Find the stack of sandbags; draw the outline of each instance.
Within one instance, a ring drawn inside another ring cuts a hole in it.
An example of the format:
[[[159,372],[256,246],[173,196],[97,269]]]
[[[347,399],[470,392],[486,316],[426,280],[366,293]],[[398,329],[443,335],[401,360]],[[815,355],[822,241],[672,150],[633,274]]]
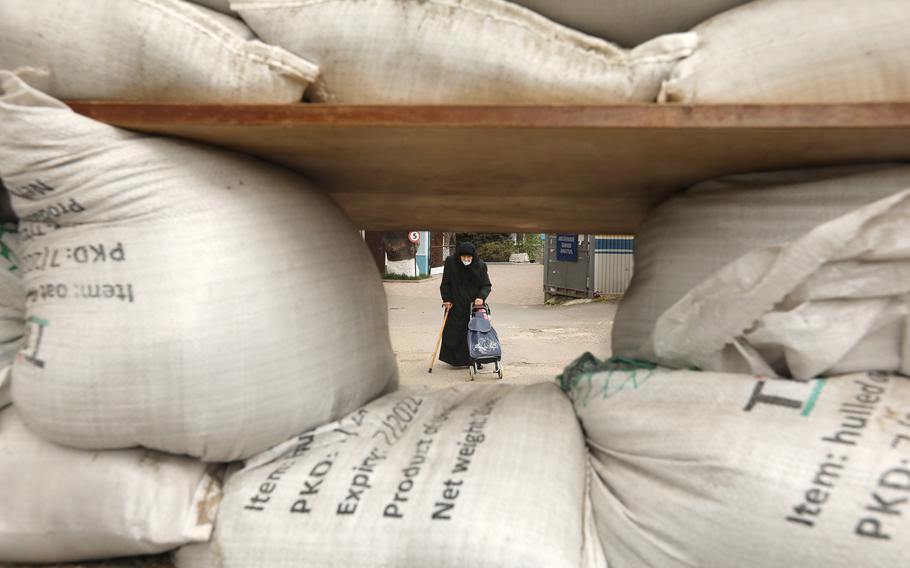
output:
[[[190,543],[203,542],[210,538],[214,517],[221,495],[220,470],[194,459],[138,449],[92,452],[67,448],[42,439],[28,429],[13,405],[0,410],[0,562],[60,562],[159,553]]]
[[[300,101],[306,88],[319,74],[316,66],[279,48],[258,41],[248,27],[237,19],[181,0],[92,0],[86,3],[67,0],[0,0],[0,70],[27,67],[41,68],[50,72],[49,80],[41,87],[49,94],[63,99],[122,100],[163,102],[284,103]]]
[[[660,205],[646,220],[637,234],[635,256],[636,270],[630,287],[618,310],[613,331],[613,354],[684,368],[692,366],[707,370],[755,373],[809,379],[822,374],[877,370],[910,373],[910,165],[886,164],[733,176],[700,184]]]
[[[25,295],[19,275],[18,244],[15,233],[9,226],[0,226],[0,505],[0,562],[44,562],[69,561],[163,552],[185,544],[209,540],[221,492],[220,468],[208,466],[195,459],[142,450],[120,450],[93,452],[71,449],[43,440],[27,428],[15,407],[9,405],[10,369],[24,333]]]
[[[638,45],[659,35],[687,31],[697,24],[728,9],[745,3],[749,0],[550,0],[512,0],[562,24],[599,37],[630,47]]]
[[[824,566],[833,568],[907,566],[910,541],[910,379],[884,373],[860,373],[805,382],[729,374],[671,370],[620,361],[599,362],[588,355],[571,366],[561,378],[584,428],[596,473],[592,488],[595,518],[610,568],[740,566],[776,568],[782,566]]]
[[[424,0],[416,3],[397,0],[242,0],[229,3],[262,40],[281,46],[319,65],[323,74],[311,96],[316,100],[344,103],[373,103],[570,104],[654,101],[664,79],[678,60],[692,53],[697,41],[695,34],[667,35],[630,50],[564,27],[506,0]]]
[[[246,157],[185,142],[133,133],[91,121],[5,72],[2,76],[0,172],[19,218],[28,338],[13,369],[13,400],[29,428],[46,439],[74,447],[96,450],[141,446],[218,462],[246,458],[309,428],[334,420],[395,387],[398,372],[388,336],[386,301],[380,278],[357,230],[331,200],[294,173]]]
[[[587,505],[588,475],[584,440],[569,401],[554,383],[531,386],[469,385],[416,396],[397,392],[374,402],[337,421],[301,435],[248,461],[243,469],[229,478],[211,543],[182,549],[176,557],[179,568],[280,568],[305,565],[338,568],[354,566],[437,567],[492,566],[603,567],[602,553]]]
[[[678,65],[663,88],[660,97],[662,101],[696,104],[736,103],[873,102],[905,101],[910,99],[910,5],[906,0],[756,0],[717,16],[694,28],[701,42],[695,54]]]

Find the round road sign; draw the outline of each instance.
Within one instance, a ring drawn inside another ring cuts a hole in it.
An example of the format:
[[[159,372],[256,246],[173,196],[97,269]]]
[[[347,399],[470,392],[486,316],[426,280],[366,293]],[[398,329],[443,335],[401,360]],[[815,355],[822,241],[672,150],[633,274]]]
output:
[[[408,237],[409,241],[413,243],[419,243],[420,239],[420,233],[417,231],[413,231],[409,232]]]

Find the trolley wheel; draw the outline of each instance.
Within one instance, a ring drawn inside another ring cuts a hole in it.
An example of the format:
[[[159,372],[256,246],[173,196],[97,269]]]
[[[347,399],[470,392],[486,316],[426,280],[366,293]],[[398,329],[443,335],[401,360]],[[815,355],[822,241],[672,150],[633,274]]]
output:
[[[475,367],[473,364],[468,368],[469,374],[469,378],[466,380],[471,381],[475,380],[476,371]]]
[[[503,369],[500,363],[498,361],[496,364],[496,373],[498,377],[498,379],[502,379],[503,377]]]

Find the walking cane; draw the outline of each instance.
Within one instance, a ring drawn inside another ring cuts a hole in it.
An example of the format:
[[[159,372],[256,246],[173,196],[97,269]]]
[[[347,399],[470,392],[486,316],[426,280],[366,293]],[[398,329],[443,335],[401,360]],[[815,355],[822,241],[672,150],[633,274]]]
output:
[[[443,323],[436,344],[435,348],[432,355],[430,366],[427,373],[432,373],[435,360],[440,348],[443,333],[446,323],[449,312],[448,306],[445,310]]]

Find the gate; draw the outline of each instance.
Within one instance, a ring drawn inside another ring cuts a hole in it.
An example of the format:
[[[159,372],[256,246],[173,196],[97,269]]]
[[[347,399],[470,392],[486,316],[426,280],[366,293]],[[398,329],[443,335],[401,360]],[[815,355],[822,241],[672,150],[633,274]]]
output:
[[[592,249],[592,239],[590,235],[567,234],[546,234],[546,245],[544,249],[544,265],[545,269],[544,284],[544,290],[547,295],[557,295],[581,298],[592,298],[595,294],[593,277],[594,271],[594,255]]]
[[[595,275],[594,282],[596,292],[600,295],[618,296],[625,293],[631,281],[634,266],[633,259],[634,237],[627,235],[598,235],[595,239]]]

